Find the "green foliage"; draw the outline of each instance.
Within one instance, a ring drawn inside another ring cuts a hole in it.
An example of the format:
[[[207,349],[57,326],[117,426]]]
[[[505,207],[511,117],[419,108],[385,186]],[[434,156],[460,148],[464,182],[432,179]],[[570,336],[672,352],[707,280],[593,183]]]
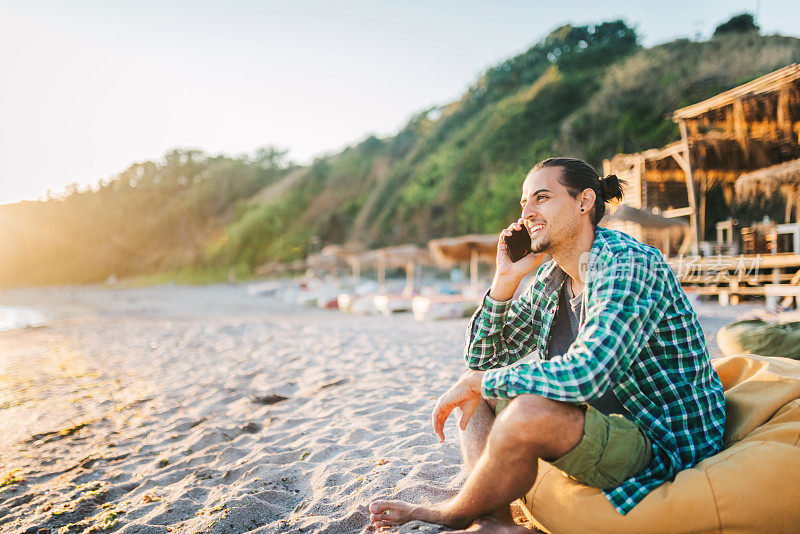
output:
[[[169,151],[160,162],[149,161],[133,164],[112,180],[97,185],[96,190],[80,191],[75,188],[68,189],[64,197],[41,202],[27,202],[0,207],[0,219],[4,223],[0,235],[0,252],[5,260],[0,265],[0,285],[100,282],[112,275],[126,277],[202,265],[205,244],[232,216],[237,203],[250,197],[280,177],[284,171],[277,164],[281,152],[266,148],[267,157],[257,157],[255,162],[223,156],[207,156],[198,150],[176,150]]]
[[[679,138],[678,126],[672,121],[672,112],[679,108],[702,100],[796,61],[800,55],[800,40],[776,36],[764,37],[753,34],[729,34],[706,42],[676,41],[638,52],[605,70],[599,82],[599,89],[561,124],[559,137],[555,145],[557,152],[578,156],[599,167],[604,159],[619,153],[630,153],[662,146]]]
[[[725,34],[730,33],[759,32],[760,27],[755,24],[755,20],[753,15],[749,13],[742,13],[732,17],[728,21],[717,26],[713,34],[714,37]]]

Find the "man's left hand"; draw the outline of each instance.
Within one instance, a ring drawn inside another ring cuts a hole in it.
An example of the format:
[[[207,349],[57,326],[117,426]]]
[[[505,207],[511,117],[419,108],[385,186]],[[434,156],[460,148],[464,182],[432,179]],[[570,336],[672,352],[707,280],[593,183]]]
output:
[[[460,408],[461,414],[459,425],[461,429],[465,430],[469,420],[477,408],[482,399],[481,390],[483,371],[470,370],[465,373],[450,389],[439,398],[432,414],[432,423],[434,431],[438,437],[440,442],[444,442],[444,435],[443,431],[444,425],[451,412],[456,408]]]

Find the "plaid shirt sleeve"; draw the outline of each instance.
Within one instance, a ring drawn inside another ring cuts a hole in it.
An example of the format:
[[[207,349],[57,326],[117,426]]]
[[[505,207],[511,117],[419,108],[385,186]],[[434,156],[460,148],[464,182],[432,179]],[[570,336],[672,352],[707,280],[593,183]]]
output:
[[[467,366],[474,370],[485,370],[512,364],[525,356],[534,339],[532,306],[529,293],[525,292],[519,300],[499,302],[489,297],[488,290],[481,306],[473,316],[467,331],[464,356]]]
[[[526,393],[533,393],[556,400],[567,402],[586,402],[600,397],[611,384],[619,381],[656,327],[664,310],[661,297],[663,282],[659,276],[653,276],[654,271],[647,257],[635,255],[608,258],[589,275],[598,277],[592,295],[588,295],[592,304],[586,311],[586,320],[576,339],[564,355],[545,361],[536,361],[513,367],[487,370],[483,378],[483,394],[488,397],[510,398]]]

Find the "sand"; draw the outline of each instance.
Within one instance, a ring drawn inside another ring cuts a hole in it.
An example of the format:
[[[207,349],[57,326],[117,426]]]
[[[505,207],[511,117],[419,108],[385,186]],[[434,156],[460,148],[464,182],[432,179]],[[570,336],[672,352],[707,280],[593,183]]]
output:
[[[439,444],[429,425],[432,404],[463,371],[461,355],[467,320],[416,322],[408,315],[388,318],[350,316],[333,311],[302,308],[273,299],[249,296],[243,284],[197,287],[163,286],[141,289],[93,287],[14,290],[0,294],[1,304],[35,307],[49,319],[46,327],[0,332],[0,529],[4,532],[204,532],[369,532],[367,506],[374,498],[387,497],[430,503],[451,497],[464,480],[453,417],[447,424],[445,444]],[[748,309],[699,305],[698,310],[714,355],[713,332]],[[441,532],[437,526],[413,521],[394,532]]]

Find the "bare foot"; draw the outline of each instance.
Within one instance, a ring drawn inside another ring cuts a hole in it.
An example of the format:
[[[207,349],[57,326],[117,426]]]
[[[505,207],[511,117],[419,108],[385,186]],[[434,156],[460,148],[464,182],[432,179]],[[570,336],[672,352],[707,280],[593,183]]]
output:
[[[370,504],[369,508],[372,525],[377,528],[400,525],[410,521],[418,520],[430,523],[435,523],[442,524],[440,515],[436,513],[435,509],[396,500],[376,500]]]
[[[520,525],[504,522],[491,517],[483,517],[476,520],[474,524],[465,530],[452,532],[451,534],[466,533],[503,534],[530,534],[538,531],[532,531]]]

